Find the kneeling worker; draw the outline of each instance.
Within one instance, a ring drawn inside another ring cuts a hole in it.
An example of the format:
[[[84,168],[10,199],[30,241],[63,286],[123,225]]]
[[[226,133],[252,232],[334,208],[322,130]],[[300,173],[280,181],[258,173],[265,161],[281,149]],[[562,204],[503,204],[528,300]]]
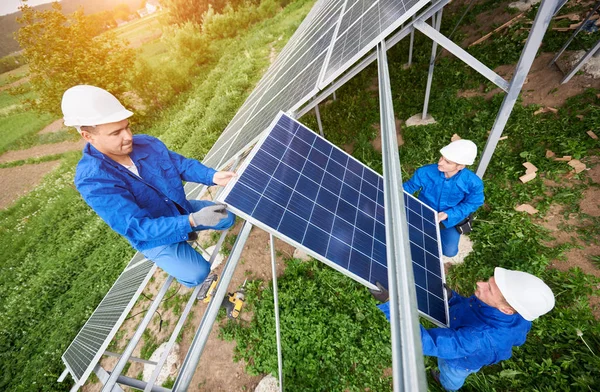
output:
[[[438,212],[438,219],[442,227],[440,231],[440,236],[443,256],[454,257],[458,252],[458,246],[460,238],[460,233],[455,226],[463,221],[479,208],[484,202],[483,183],[481,179],[465,167],[474,163],[477,153],[477,147],[472,141],[460,139],[451,143],[440,150],[441,156],[437,164],[430,164],[417,169],[412,177],[402,185],[405,191],[412,194],[419,190],[420,192],[417,198]]]
[[[62,105],[65,125],[75,127],[87,143],[83,150],[83,155],[76,168],[75,185],[85,201],[112,229],[127,239],[132,246],[185,286],[192,287],[202,283],[210,271],[210,264],[186,242],[195,231],[208,229],[223,230],[233,225],[236,217],[225,210],[225,205],[207,201],[187,200],[181,180],[211,185],[225,186],[236,173],[213,170],[196,160],[186,158],[170,150],[158,139],[147,135],[132,135],[128,119],[134,114],[123,107],[116,97],[101,88],[87,85],[79,85],[69,89],[63,94]]]
[[[476,372],[483,366],[491,365],[510,358],[512,354],[512,347],[524,344],[533,320],[548,312],[554,307],[555,299],[552,290],[539,278],[528,273],[496,267],[493,276],[486,281],[477,283],[477,289],[471,297],[465,298],[452,290],[449,302],[450,328],[435,328],[427,330],[421,326],[421,339],[424,355],[438,357],[439,373],[434,374],[445,389],[451,391],[460,389],[469,374]],[[383,290],[372,294],[380,301],[387,301],[387,292]],[[378,306],[386,315],[389,320],[389,301]]]

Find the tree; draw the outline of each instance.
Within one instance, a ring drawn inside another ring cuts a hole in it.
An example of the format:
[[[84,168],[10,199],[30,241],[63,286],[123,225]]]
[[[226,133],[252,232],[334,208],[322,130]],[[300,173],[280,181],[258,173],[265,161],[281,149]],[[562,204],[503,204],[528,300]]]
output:
[[[125,94],[127,90],[128,76],[133,66],[135,52],[109,31],[97,36],[98,29],[93,20],[85,16],[81,10],[67,16],[63,15],[61,5],[55,1],[50,10],[39,12],[26,5],[19,7],[23,15],[17,19],[21,26],[15,36],[24,51],[24,55],[29,64],[30,84],[40,99],[29,102],[35,110],[59,115],[62,95],[66,89],[78,84],[91,84],[108,90],[120,99],[127,101]]]

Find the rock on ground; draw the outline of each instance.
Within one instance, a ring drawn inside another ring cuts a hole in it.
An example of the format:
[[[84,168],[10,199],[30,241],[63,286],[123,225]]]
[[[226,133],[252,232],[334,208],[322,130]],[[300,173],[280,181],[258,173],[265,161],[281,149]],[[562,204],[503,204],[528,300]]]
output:
[[[300,249],[295,249],[294,253],[293,254],[293,258],[299,259],[304,261],[308,261],[312,258],[306,252]]]
[[[164,365],[154,385],[161,385],[170,377],[175,378],[177,374],[179,366],[179,345],[175,344],[170,352]],[[162,344],[154,351],[149,360],[157,363],[165,350],[168,342]],[[143,372],[143,380],[148,382],[156,366],[150,364],[145,364]]]
[[[427,114],[426,118],[422,120],[422,113],[420,113],[413,116],[406,120],[406,126],[415,126],[424,125],[435,124],[436,120],[429,114]]]
[[[589,75],[594,79],[600,78],[600,56],[593,56],[582,66],[581,70],[582,70]],[[574,67],[581,58],[585,55],[586,51],[581,50],[574,55],[574,59],[571,65]]]
[[[529,10],[533,5],[540,3],[541,0],[526,0],[522,1],[517,1],[509,4],[508,7],[517,9],[522,12]]]
[[[270,374],[267,375],[267,376],[262,379],[255,389],[255,392],[279,392],[279,384],[277,379]]]

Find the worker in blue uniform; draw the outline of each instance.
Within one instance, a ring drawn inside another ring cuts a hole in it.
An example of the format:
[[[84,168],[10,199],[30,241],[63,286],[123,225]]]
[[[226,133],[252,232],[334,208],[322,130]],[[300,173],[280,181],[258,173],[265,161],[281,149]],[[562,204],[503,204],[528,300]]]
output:
[[[481,367],[494,364],[512,357],[512,347],[524,344],[533,321],[553,308],[556,300],[552,291],[540,278],[528,273],[496,267],[493,276],[486,281],[478,282],[476,292],[470,297],[466,298],[451,290],[449,304],[450,328],[425,329],[421,325],[421,340],[424,355],[434,356],[438,358],[439,373],[435,373],[443,387],[450,391],[459,390],[468,375],[478,371]],[[387,291],[383,290],[373,294],[377,299],[387,301]],[[378,306],[390,318],[389,301]]]
[[[74,126],[87,142],[76,170],[75,185],[85,201],[112,229],[127,239],[131,245],[184,285],[192,287],[202,283],[210,271],[210,264],[186,242],[196,231],[208,229],[223,230],[233,225],[235,217],[225,209],[225,205],[202,200],[187,200],[182,181],[190,181],[208,185],[226,185],[235,173],[215,170],[205,166],[198,161],[184,157],[170,150],[158,139],[147,135],[132,135],[128,118],[134,114],[127,109],[108,91],[93,86],[79,85],[69,89],[63,94],[62,105],[65,125]]]
[[[458,246],[460,239],[460,234],[455,226],[477,210],[484,202],[483,183],[481,179],[465,167],[474,163],[477,153],[477,147],[472,141],[461,139],[451,143],[440,150],[441,156],[437,164],[430,164],[417,169],[411,178],[403,184],[404,191],[413,194],[419,190],[418,198],[426,204],[438,212],[438,220],[440,224],[440,237],[443,256],[454,257],[458,252]]]

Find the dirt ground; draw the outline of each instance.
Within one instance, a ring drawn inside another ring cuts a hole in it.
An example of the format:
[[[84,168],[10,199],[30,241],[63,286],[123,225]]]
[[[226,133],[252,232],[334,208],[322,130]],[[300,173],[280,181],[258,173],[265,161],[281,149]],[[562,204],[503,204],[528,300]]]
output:
[[[0,209],[4,209],[10,205],[16,200],[34,189],[41,181],[46,174],[53,170],[59,165],[58,161],[42,162],[36,165],[25,165],[9,168],[0,168],[0,189],[3,189],[0,193]]]
[[[545,107],[550,107],[557,108],[563,105],[567,99],[582,93],[589,88],[600,89],[600,79],[595,79],[584,73],[576,75],[566,84],[559,84],[564,75],[556,64],[548,68],[548,64],[554,56],[554,53],[542,53],[535,60],[523,86],[521,95],[522,101],[524,106],[535,104]],[[486,99],[490,99],[495,95],[504,92],[499,88],[494,89],[484,93],[484,85],[482,85],[476,90],[467,90],[459,92],[459,96],[465,97],[482,96]],[[514,65],[503,65],[496,68],[494,71],[501,76],[508,80],[512,77],[515,67]],[[565,63],[570,56],[572,56],[573,52],[566,52],[559,62],[563,68],[570,69]]]

